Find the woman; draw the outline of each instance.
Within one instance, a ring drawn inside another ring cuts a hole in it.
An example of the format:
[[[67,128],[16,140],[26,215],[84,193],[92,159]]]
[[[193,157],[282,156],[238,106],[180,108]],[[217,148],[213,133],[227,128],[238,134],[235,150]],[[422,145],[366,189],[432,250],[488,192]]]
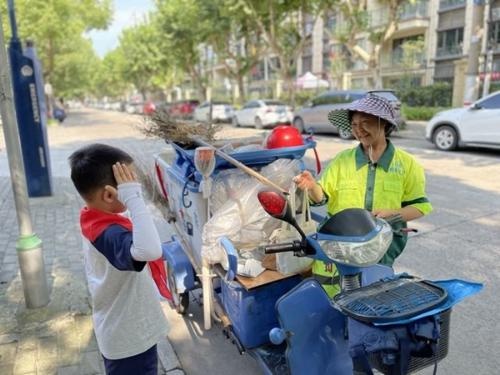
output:
[[[425,178],[423,168],[410,154],[394,146],[386,137],[397,125],[393,109],[389,102],[383,98],[375,95],[369,95],[361,99],[353,102],[347,106],[330,112],[328,118],[333,125],[343,130],[351,131],[354,137],[360,142],[357,147],[340,152],[330,163],[317,182],[308,170],[295,177],[295,182],[301,190],[307,189],[310,198],[316,205],[327,204],[327,214],[332,215],[347,208],[364,208],[381,218],[401,218],[395,229],[406,227],[406,222],[416,219],[432,211],[432,207],[425,194]],[[316,261],[313,265],[313,273],[331,297],[340,291],[338,273],[334,265]],[[406,245],[407,237],[405,233],[396,231],[393,242],[380,262],[391,267]]]

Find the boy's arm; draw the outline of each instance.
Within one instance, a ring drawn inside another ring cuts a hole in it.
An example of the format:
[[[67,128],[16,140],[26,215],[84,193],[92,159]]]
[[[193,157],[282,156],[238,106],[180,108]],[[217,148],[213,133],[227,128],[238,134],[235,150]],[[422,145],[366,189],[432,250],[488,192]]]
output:
[[[130,213],[130,218],[132,222],[132,245],[130,251],[134,260],[139,261],[151,261],[162,257],[161,242],[151,215],[148,210],[142,197],[141,186],[138,182],[130,182],[118,185],[118,195],[119,199],[128,209]]]

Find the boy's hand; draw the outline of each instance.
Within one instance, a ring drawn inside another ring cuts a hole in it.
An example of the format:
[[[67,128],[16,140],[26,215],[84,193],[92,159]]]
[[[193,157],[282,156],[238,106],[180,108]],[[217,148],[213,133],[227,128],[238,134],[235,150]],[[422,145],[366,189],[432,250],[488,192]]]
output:
[[[125,183],[133,182],[137,182],[138,181],[137,176],[131,167],[126,164],[118,162],[112,166],[114,176],[116,181],[118,185]]]

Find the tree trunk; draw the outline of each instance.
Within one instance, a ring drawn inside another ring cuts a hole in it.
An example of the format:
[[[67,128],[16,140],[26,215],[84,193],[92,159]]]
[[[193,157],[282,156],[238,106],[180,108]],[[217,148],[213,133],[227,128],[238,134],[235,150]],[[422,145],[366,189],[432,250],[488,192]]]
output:
[[[288,95],[289,101],[292,107],[296,106],[295,105],[296,92],[296,88],[294,84],[292,75],[290,74],[286,74],[286,86],[288,90]]]
[[[375,89],[379,89],[383,88],[381,73],[380,61],[379,56],[380,58],[380,50],[379,48],[377,52],[371,52],[373,53],[370,59],[368,66],[371,73],[371,79],[370,77],[371,84],[371,88]]]
[[[246,101],[245,89],[244,84],[244,77],[240,72],[237,76],[238,91],[239,95],[239,99],[242,104]]]

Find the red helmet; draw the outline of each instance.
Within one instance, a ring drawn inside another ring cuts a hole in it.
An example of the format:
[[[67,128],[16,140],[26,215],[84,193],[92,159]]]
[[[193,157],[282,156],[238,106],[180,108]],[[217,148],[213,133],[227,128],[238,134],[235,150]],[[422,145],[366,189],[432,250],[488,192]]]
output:
[[[274,128],[267,138],[266,141],[266,148],[271,149],[287,147],[291,147],[304,145],[303,139],[299,131],[295,128],[291,126],[286,125],[282,125]]]

